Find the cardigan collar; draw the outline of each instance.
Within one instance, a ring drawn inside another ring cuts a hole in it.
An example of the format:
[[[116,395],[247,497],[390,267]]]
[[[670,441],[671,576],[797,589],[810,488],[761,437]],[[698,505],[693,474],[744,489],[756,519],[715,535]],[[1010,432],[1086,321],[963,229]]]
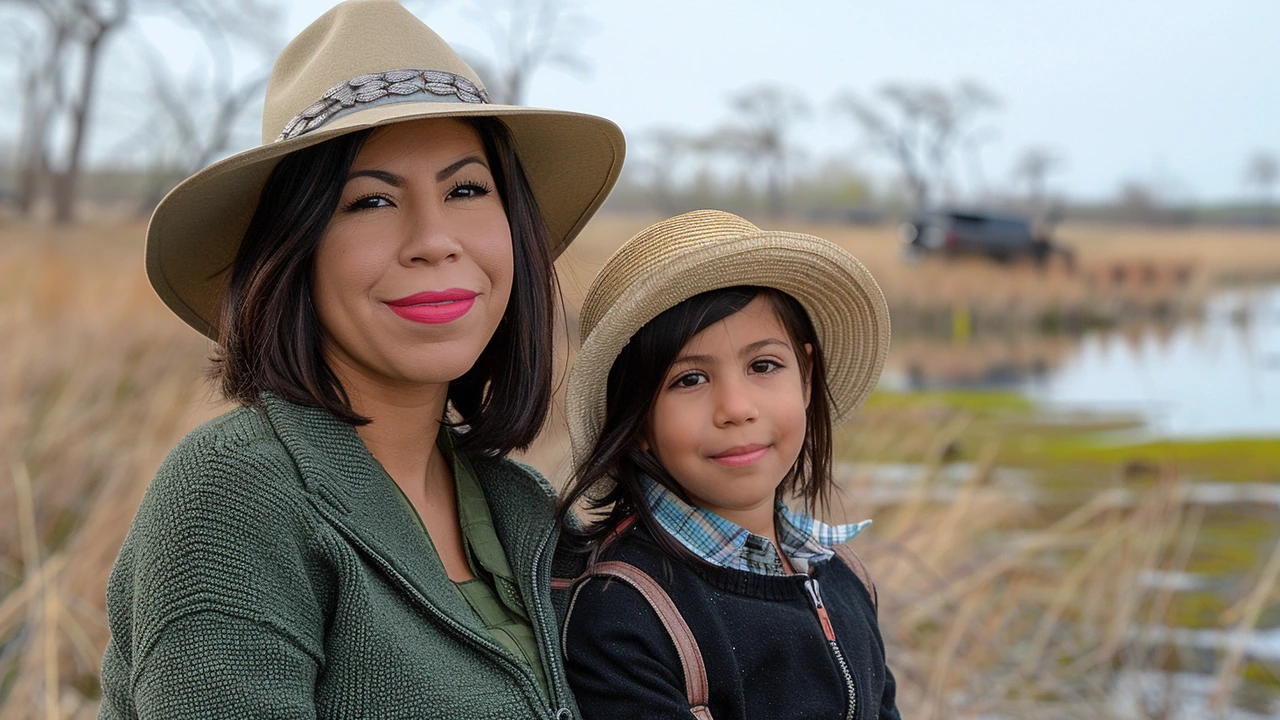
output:
[[[409,595],[484,638],[484,630],[452,583],[436,553],[409,508],[405,506],[394,483],[351,426],[320,408],[297,405],[270,394],[262,395],[264,414],[298,467],[306,489],[317,509]],[[547,565],[554,517],[553,490],[538,474],[509,460],[471,457],[475,475],[489,503],[496,531],[515,571],[517,583],[528,598],[538,589],[535,564]]]

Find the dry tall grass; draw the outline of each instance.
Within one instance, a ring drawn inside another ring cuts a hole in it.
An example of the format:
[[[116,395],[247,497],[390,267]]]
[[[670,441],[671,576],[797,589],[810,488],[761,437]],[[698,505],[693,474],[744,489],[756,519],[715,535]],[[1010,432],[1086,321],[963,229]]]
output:
[[[35,227],[13,227],[0,232],[0,510],[8,515],[0,524],[0,717],[92,717],[97,703],[96,674],[107,635],[103,608],[106,577],[143,491],[164,455],[186,431],[222,410],[201,380],[209,345],[170,314],[153,295],[141,271],[140,225],[54,232]],[[1138,660],[1127,629],[1159,614],[1162,597],[1135,585],[1140,569],[1176,567],[1197,520],[1181,499],[1181,485],[1171,477],[1126,507],[1106,493],[1005,545],[990,546],[989,531],[1034,517],[1037,509],[990,486],[990,464],[980,464],[956,501],[942,504],[928,499],[933,475],[925,471],[909,498],[879,507],[859,503],[867,479],[849,476],[845,489],[855,516],[874,515],[879,521],[863,548],[880,581],[884,627],[900,679],[902,704],[914,718],[978,717],[986,711],[1011,716],[1100,717],[1110,669]],[[560,268],[571,308],[611,249],[646,221],[604,218],[592,226]],[[893,293],[925,292],[918,282],[901,280],[892,237],[882,232],[828,232],[824,233],[857,252]],[[528,458],[553,476],[562,474],[567,446],[560,416]],[[961,418],[924,425],[940,449]],[[1275,575],[1259,578],[1260,597],[1270,596]],[[1257,619],[1252,604],[1238,615],[1243,626]],[[966,292],[976,293],[983,284],[966,281]]]
[[[869,478],[847,471],[841,495],[848,499],[850,519],[875,517],[877,530],[861,541],[861,552],[878,575],[882,623],[905,717],[939,720],[946,718],[1094,718],[1132,717],[1118,714],[1114,699],[1119,671],[1156,671],[1176,666],[1177,651],[1171,647],[1147,648],[1137,629],[1164,624],[1172,591],[1145,587],[1141,580],[1151,572],[1183,570],[1196,536],[1202,508],[1185,503],[1186,485],[1168,473],[1155,489],[1133,496],[1119,489],[1097,493],[1050,519],[1033,500],[992,485],[991,449],[963,483],[938,499],[935,493],[942,454],[955,430],[955,418],[934,430],[935,457],[896,500],[858,503],[858,497],[875,497]],[[1182,701],[1172,697],[1152,697],[1140,718],[1164,718],[1165,703]],[[1228,690],[1220,702],[1223,709],[1230,709],[1236,669],[1224,667],[1218,678]],[[1276,586],[1273,577],[1259,580],[1259,591],[1269,598]]]

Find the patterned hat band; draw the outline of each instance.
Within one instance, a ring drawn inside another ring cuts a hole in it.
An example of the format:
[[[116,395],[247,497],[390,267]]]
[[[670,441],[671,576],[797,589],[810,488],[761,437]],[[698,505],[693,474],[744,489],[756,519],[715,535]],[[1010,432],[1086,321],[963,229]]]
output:
[[[404,102],[461,102],[481,104],[491,103],[487,92],[465,77],[448,72],[434,70],[400,69],[379,73],[362,75],[335,85],[325,92],[320,100],[308,107],[289,121],[275,142],[296,138],[321,126],[333,119],[350,113],[382,105]]]

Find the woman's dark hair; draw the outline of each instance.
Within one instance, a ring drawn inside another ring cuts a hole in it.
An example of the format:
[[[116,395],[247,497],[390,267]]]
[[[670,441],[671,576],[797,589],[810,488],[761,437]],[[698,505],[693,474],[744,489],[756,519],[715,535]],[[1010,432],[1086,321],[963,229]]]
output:
[[[311,277],[316,249],[338,204],[350,167],[372,131],[354,132],[287,155],[271,173],[231,268],[228,288],[222,300],[218,342],[210,374],[227,398],[257,406],[264,391],[295,403],[320,407],[346,422],[359,426],[370,421],[356,413],[343,386],[324,360],[322,328],[311,301]],[[499,455],[530,445],[547,417],[552,391],[552,355],[554,306],[558,288],[548,249],[548,232],[506,126],[495,118],[464,118],[479,133],[511,230],[514,264],[511,295],[499,327],[471,369],[450,384],[448,399],[458,425],[466,425],[468,431],[454,434],[455,448],[472,453]]]
[[[612,364],[607,383],[605,423],[588,459],[578,469],[558,508],[564,547],[572,552],[591,552],[624,519],[634,513],[668,555],[684,563],[698,562],[691,552],[660,528],[646,501],[640,475],[645,475],[689,503],[689,497],[652,454],[641,447],[642,440],[649,435],[648,417],[667,373],[683,347],[702,330],[740,311],[757,297],[766,299],[786,331],[800,362],[800,374],[810,390],[804,442],[796,462],[777,489],[778,497],[801,497],[810,513],[827,504],[831,485],[830,462],[832,447],[830,414],[831,402],[820,344],[805,310],[793,297],[774,289],[752,286],[740,286],[701,293],[661,313],[634,334]],[[583,499],[594,518],[581,527],[570,519],[575,505]],[[808,364],[804,359],[804,345],[813,347]],[[608,492],[597,492],[604,485]]]

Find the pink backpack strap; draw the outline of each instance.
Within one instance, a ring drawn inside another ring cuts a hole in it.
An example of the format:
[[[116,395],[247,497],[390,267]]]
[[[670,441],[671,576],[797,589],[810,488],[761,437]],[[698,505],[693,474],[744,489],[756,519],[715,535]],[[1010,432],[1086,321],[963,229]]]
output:
[[[601,576],[614,578],[626,583],[638,591],[653,609],[674,643],[683,669],[686,694],[693,716],[698,720],[714,720],[708,707],[708,683],[702,655],[695,638],[683,617],[665,590],[652,578],[637,567],[622,561],[597,562],[588,572],[586,576]]]
[[[846,544],[838,544],[833,549],[836,554],[855,574],[865,587],[873,602],[873,606],[878,612],[878,595],[874,584],[871,579],[868,569],[855,552]]]

